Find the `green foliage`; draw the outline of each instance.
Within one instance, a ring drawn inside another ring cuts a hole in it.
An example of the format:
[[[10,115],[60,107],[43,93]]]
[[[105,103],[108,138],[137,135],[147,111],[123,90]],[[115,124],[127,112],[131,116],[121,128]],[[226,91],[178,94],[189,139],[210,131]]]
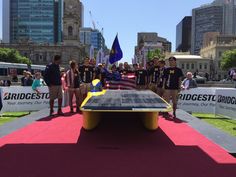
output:
[[[152,51],[148,51],[147,56],[147,57],[149,61],[153,59],[153,52]]]
[[[14,49],[6,48],[0,48],[0,61],[3,62],[18,63],[31,64],[31,61],[27,58],[23,56],[20,55],[19,51],[18,51]]]
[[[219,129],[224,131],[233,136],[236,136],[236,120],[227,118],[228,117],[223,117],[218,115],[216,116],[213,114],[204,114],[194,113],[193,116],[197,117],[202,120],[203,120]]]
[[[17,118],[12,118],[6,117],[8,118],[2,117],[4,118],[0,117],[0,126],[4,124],[15,120]]]
[[[147,58],[149,62],[151,60],[155,57],[162,58],[164,58],[164,55],[162,54],[160,49],[155,49],[157,50],[151,51],[149,50],[147,54]]]
[[[18,118],[25,116],[29,114],[29,112],[13,112],[9,113],[4,113],[4,114],[0,116],[0,126],[6,123],[11,122],[17,119]]]
[[[221,63],[221,67],[223,70],[227,70],[231,68],[236,67],[236,49],[232,50],[229,50],[223,53]]]

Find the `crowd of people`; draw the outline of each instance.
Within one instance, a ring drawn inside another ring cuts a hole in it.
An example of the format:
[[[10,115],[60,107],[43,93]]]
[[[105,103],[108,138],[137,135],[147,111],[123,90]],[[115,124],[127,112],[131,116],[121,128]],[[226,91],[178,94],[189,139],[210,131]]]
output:
[[[4,80],[0,80],[0,86],[3,87],[7,87],[11,86],[11,81],[8,79]]]
[[[20,80],[20,81],[21,86],[32,86],[34,80],[37,74],[41,74],[41,72],[36,72],[33,76],[30,71],[28,71],[24,70],[23,72],[23,76]],[[11,80],[10,79],[0,80],[0,86],[4,86],[8,87],[12,85],[12,82],[17,83],[18,83],[18,80],[17,76],[13,76]]]
[[[105,64],[101,63],[96,66],[96,62],[87,58],[84,59],[83,64],[79,65],[75,60],[70,60],[70,66],[69,70],[65,71],[61,71],[60,68],[61,57],[57,55],[52,63],[47,66],[44,77],[45,82],[49,88],[50,100],[50,115],[53,115],[54,111],[54,100],[58,98],[58,107],[57,114],[64,115],[61,108],[62,104],[62,90],[68,90],[70,110],[71,113],[75,112],[80,112],[79,108],[83,101],[86,97],[89,90],[91,84],[94,79],[99,79],[101,82],[103,87],[105,87],[107,81],[112,81],[110,80],[119,81],[123,75],[135,75],[136,89],[141,90],[149,89],[156,93],[163,98],[168,102],[172,99],[173,109],[173,118],[177,117],[176,116],[177,102],[178,98],[178,94],[181,89],[188,89],[193,88],[198,86],[192,77],[192,73],[188,72],[186,78],[182,83],[182,79],[184,76],[182,70],[176,66],[176,58],[171,56],[168,60],[169,64],[168,68],[166,65],[165,60],[161,60],[157,57],[153,58],[153,60],[147,63],[146,68],[141,64],[133,64],[132,68],[127,62],[121,63],[120,62],[118,68],[116,65],[112,65],[110,69],[111,70],[107,69]],[[76,110],[74,110],[73,97],[75,97],[76,103]],[[165,114],[163,115],[169,117],[169,114]]]
[[[144,66],[141,64],[136,63],[131,66],[127,62],[119,63],[118,67],[113,64],[109,70],[104,63],[99,63],[96,67],[96,60],[85,58],[82,64],[77,63],[74,59],[70,61],[68,70],[61,69],[60,65],[61,63],[61,57],[57,55],[53,58],[53,62],[47,65],[43,77],[41,72],[37,72],[33,75],[28,71],[24,71],[21,81],[21,86],[31,86],[35,92],[40,93],[39,87],[47,85],[49,89],[50,101],[50,116],[54,115],[54,101],[58,98],[58,106],[57,115],[63,115],[62,108],[63,91],[67,90],[70,109],[70,113],[76,112],[80,113],[80,106],[87,95],[91,84],[94,79],[99,79],[101,82],[103,87],[105,87],[107,81],[119,81],[125,75],[134,75],[137,90],[143,90],[150,89],[168,102],[172,99],[173,111],[173,118],[176,118],[176,113],[179,90],[194,88],[197,87],[196,81],[194,80],[191,72],[187,72],[186,78],[182,81],[184,76],[182,70],[176,66],[176,58],[171,56],[168,60],[169,65],[167,67],[165,60],[155,57]],[[75,111],[74,109],[73,100],[75,96],[75,107]],[[163,114],[164,116],[169,117],[169,114]]]

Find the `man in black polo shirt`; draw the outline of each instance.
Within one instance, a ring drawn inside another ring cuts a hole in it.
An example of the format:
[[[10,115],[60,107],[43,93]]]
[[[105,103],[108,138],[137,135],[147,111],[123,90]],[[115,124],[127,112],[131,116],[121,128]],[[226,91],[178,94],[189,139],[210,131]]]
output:
[[[147,75],[148,75],[146,70],[143,68],[142,64],[139,64],[139,67],[137,71],[135,71],[136,79],[136,86],[137,90],[145,90],[147,85]]]
[[[157,93],[157,83],[159,72],[159,59],[158,57],[154,57],[153,62],[154,65],[153,66],[150,70],[150,82],[149,89],[156,93]]]
[[[53,109],[54,105],[54,100],[57,99],[58,99],[58,115],[63,115],[62,108],[61,110],[62,104],[62,86],[60,68],[61,58],[59,55],[55,55],[57,56],[54,56],[54,59],[52,63],[48,65],[47,66],[45,70],[44,79],[49,89],[50,103],[50,116],[52,116],[54,111]]]
[[[163,82],[164,84],[164,77],[165,65],[165,61],[163,60],[159,60],[159,65],[158,72],[157,76],[158,74],[157,83],[157,94],[161,97],[163,97],[164,93]]]
[[[82,82],[81,86],[80,90],[81,88],[81,94],[83,95],[81,95],[83,100],[85,99],[87,95],[88,89],[89,88],[91,83],[94,78],[94,67],[90,65],[89,64],[89,58],[85,58],[84,60],[84,64],[81,66],[80,66],[79,70]]]
[[[123,69],[124,71],[123,64],[124,63],[119,63],[119,67],[118,65],[117,71],[121,74],[123,74]]]
[[[178,97],[178,94],[180,90],[181,86],[181,80],[183,76],[183,73],[181,69],[176,66],[176,58],[174,57],[170,57],[169,60],[170,67],[166,68],[164,71],[164,88],[165,90],[164,97],[167,102],[170,102],[170,98],[172,100],[173,106],[173,118],[176,118],[176,113]]]
[[[132,73],[130,66],[129,66],[128,62],[124,62],[124,68],[122,72],[123,75],[128,75],[126,74]]]

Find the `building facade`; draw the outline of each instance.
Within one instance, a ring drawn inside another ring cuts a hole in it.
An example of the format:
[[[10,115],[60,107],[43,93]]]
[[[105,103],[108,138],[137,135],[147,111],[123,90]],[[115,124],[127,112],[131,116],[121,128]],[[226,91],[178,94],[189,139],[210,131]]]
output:
[[[102,33],[99,30],[90,28],[80,28],[80,40],[81,44],[92,46],[93,46],[95,50],[104,49],[105,47],[105,40]]]
[[[223,33],[221,34],[233,35],[231,34],[236,35],[236,1],[234,0],[216,0],[211,4],[216,5],[218,5],[223,7],[223,24],[222,29]]]
[[[82,3],[78,0],[65,0],[67,1],[59,0],[45,0],[41,1],[29,0],[20,1],[12,0],[4,5],[13,6],[9,8],[20,9],[23,11],[23,8],[29,9],[29,5],[27,5],[27,2],[32,2],[32,4],[35,5],[33,2],[40,2],[46,4],[42,4],[38,7],[32,6],[37,9],[32,16],[30,14],[30,18],[33,18],[36,22],[25,23],[26,24],[25,29],[31,28],[31,23],[35,29],[36,28],[36,24],[40,23],[42,19],[46,18],[50,19],[50,23],[46,21],[42,23],[43,29],[42,32],[40,27],[37,32],[33,35],[33,30],[26,31],[16,30],[20,27],[15,28],[10,25],[8,27],[10,32],[15,30],[14,35],[17,37],[15,42],[11,42],[12,35],[9,38],[9,42],[3,41],[0,47],[11,48],[18,50],[22,55],[27,57],[31,60],[33,64],[39,64],[44,65],[52,61],[54,55],[58,54],[62,56],[62,66],[68,67],[70,59],[77,60],[80,64],[87,55],[85,48],[85,46],[80,44],[79,35],[79,29],[82,24]],[[35,40],[37,39],[37,41],[23,40],[19,40],[18,35],[22,35],[27,37],[28,36],[35,36]],[[45,13],[39,13],[40,9],[43,9]],[[43,36],[45,34],[44,32],[51,32],[47,35]],[[31,34],[25,34],[23,32],[28,32]],[[18,2],[21,2],[21,6],[19,6]],[[18,14],[17,9],[14,14]],[[63,30],[63,35],[59,33]],[[58,37],[58,42],[54,39]],[[44,39],[48,42],[40,42],[44,40]],[[56,21],[54,17],[58,17]],[[39,16],[34,15],[38,13]],[[26,14],[29,12],[26,10]],[[54,28],[55,25],[58,28]],[[40,34],[38,38],[37,34]],[[6,12],[5,16],[8,14]],[[43,15],[43,18],[40,16]],[[23,6],[23,2],[25,3]],[[42,38],[39,37],[44,36]],[[41,6],[46,5],[43,7]]]
[[[191,48],[191,34],[192,22],[192,18],[191,16],[187,16],[182,19],[182,20],[176,27],[176,51],[179,52],[190,52]]]
[[[203,41],[202,48],[204,48],[208,46],[216,37],[220,35],[220,33],[218,32],[206,32],[208,33],[204,33],[203,37]]]
[[[204,33],[209,32],[217,32],[222,33],[223,28],[223,7],[220,5],[215,5],[211,4],[209,5],[203,6],[192,10],[192,25],[191,50],[191,54],[199,55],[202,45],[203,41],[203,37]]]
[[[201,49],[201,53],[200,51],[202,57],[206,57],[212,59],[213,61],[213,66],[212,70],[213,74],[213,79],[218,80],[224,79],[227,78],[228,71],[225,71],[221,69],[221,65],[220,65],[223,53],[228,50],[231,50],[236,49],[236,36],[224,35],[219,35],[215,37],[205,46],[205,47]]]
[[[60,42],[62,34],[61,33],[61,26],[62,22],[61,17],[62,0],[46,0],[42,1],[28,0],[23,1],[15,0],[9,0],[8,2],[4,0],[3,7],[3,17],[4,25],[6,30],[3,30],[3,34],[4,38],[3,42],[8,43],[24,43],[28,42],[35,43],[41,43],[39,44],[47,43],[51,44]]]
[[[148,59],[148,52],[153,51],[157,50],[155,49],[160,49],[158,50],[163,51],[163,47],[161,43],[159,42],[158,41],[158,34],[154,32],[149,32],[151,33],[138,33],[137,38],[137,46],[135,48],[135,63],[142,63],[144,66]]]
[[[157,42],[162,44],[163,47],[162,52],[165,53],[170,53],[172,49],[172,43],[165,38],[161,37],[158,36],[157,38]]]
[[[138,33],[137,38],[137,45],[135,48],[135,53],[134,62],[139,63],[143,63],[144,65],[147,61],[148,52],[157,50],[158,49],[160,50],[162,54],[171,52],[171,42],[170,42],[165,38],[158,36],[158,34],[154,32],[147,32],[145,33]]]
[[[208,74],[210,79],[212,78],[212,72],[211,74],[212,66],[212,59],[208,58],[204,58],[200,56],[196,55],[190,55],[190,53],[188,52],[182,53],[184,52],[175,52],[177,53],[172,53],[165,57],[169,58],[170,56],[174,56],[177,60],[177,67],[181,68],[184,74],[185,74],[188,72],[197,73],[197,75],[204,76],[206,75],[206,73]],[[168,63],[167,64],[168,66]]]
[[[82,14],[81,16],[82,10],[83,9],[80,0],[67,0],[65,1],[64,2],[64,7],[63,26],[63,41],[64,45],[79,45],[80,43],[79,34],[79,30],[82,26]]]
[[[161,42],[162,47],[161,51],[164,53],[167,52],[171,52],[172,45],[171,42],[170,42],[165,38],[158,36],[158,33],[154,32],[145,32],[141,33],[138,33],[137,42],[137,46],[141,47],[140,46],[140,44],[146,43],[147,44],[154,44],[152,45],[159,44],[157,45],[158,47]]]
[[[10,1],[6,1],[6,0],[1,3],[3,3],[2,6],[3,6],[2,11],[2,24],[5,24],[3,25],[2,26],[2,32],[3,34],[2,43],[10,43]]]
[[[1,44],[0,47],[3,48],[10,48],[18,50],[22,56],[24,56],[28,58],[32,61],[33,64],[36,64],[45,65],[53,61],[53,57],[56,55],[60,55],[62,57],[62,61],[61,66],[68,68],[69,66],[69,61],[73,59],[77,61],[78,63],[82,63],[85,56],[86,56],[85,47],[77,46],[69,46],[53,45],[49,45],[27,44],[20,44],[22,45],[14,44]]]
[[[235,0],[216,0],[209,4],[192,10],[192,32],[191,53],[194,54],[199,54],[202,47],[204,33],[209,32],[218,32],[221,34],[236,35],[236,4]]]
[[[54,32],[54,36],[55,42],[56,44],[60,44],[63,40],[62,31],[63,33],[63,17],[64,1],[62,0],[55,0],[54,9],[54,28],[55,28]]]

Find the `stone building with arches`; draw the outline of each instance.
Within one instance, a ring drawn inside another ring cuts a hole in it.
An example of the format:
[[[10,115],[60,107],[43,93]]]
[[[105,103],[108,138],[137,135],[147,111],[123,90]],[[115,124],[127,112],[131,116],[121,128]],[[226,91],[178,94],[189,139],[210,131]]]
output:
[[[68,64],[71,59],[77,60],[80,64],[87,55],[86,51],[86,46],[80,43],[79,34],[79,30],[83,25],[83,4],[78,0],[55,0],[56,6],[54,6],[54,10],[60,8],[62,13],[61,18],[58,12],[54,14],[57,18],[61,20],[54,20],[54,24],[59,26],[58,29],[62,29],[61,37],[63,42],[43,42],[38,43],[34,41],[24,40],[12,43],[10,42],[4,43],[4,40],[0,45],[1,48],[13,48],[19,51],[22,55],[27,57],[31,60],[33,64],[37,64],[44,65],[49,63],[53,58],[53,56],[57,54],[62,56],[62,64],[64,67],[68,67]],[[55,36],[55,29],[54,34]]]

